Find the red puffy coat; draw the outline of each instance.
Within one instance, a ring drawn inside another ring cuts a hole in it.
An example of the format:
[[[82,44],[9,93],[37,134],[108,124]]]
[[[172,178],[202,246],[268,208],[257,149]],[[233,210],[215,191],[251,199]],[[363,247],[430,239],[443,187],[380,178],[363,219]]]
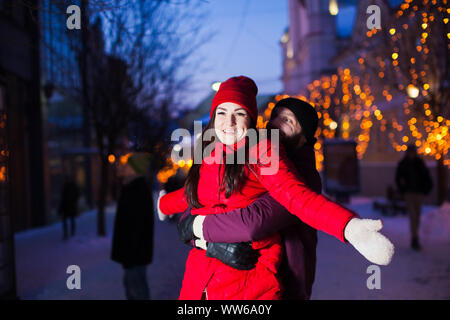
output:
[[[218,192],[223,172],[223,166],[224,156],[222,150],[228,153],[244,146],[247,139],[243,139],[232,147],[217,143],[210,156],[204,158],[200,170],[200,175],[198,187],[198,200],[204,207],[197,209],[192,209],[191,213],[203,215],[212,214],[218,214],[238,208],[244,208],[267,191],[290,212],[312,227],[330,234],[345,242],[343,232],[347,223],[355,214],[307,188],[304,183],[299,177],[295,168],[287,158],[283,149],[278,149],[265,140],[261,141],[250,149],[250,159],[257,158],[258,162],[246,168],[246,175],[247,179],[241,188],[240,192],[233,193],[229,198],[225,198],[225,191]],[[207,297],[212,300],[219,299],[244,299],[248,300],[261,299],[281,299],[281,286],[276,274],[282,257],[282,249],[279,235],[275,235],[267,239],[253,242],[253,248],[260,250],[260,257],[254,269],[247,271],[236,270],[213,258],[208,258],[204,250],[192,249],[188,256],[183,283],[179,299],[200,300],[203,292],[207,287]],[[167,194],[160,199],[160,210],[165,214],[173,214],[185,211],[188,206],[183,188],[174,192]],[[279,169],[268,171],[268,167]]]

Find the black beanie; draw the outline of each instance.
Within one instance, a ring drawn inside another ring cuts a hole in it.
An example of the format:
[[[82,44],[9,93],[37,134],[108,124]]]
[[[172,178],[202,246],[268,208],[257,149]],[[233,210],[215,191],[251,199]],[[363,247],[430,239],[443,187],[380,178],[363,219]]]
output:
[[[313,144],[317,141],[314,136],[318,126],[318,117],[317,113],[312,105],[302,100],[294,98],[287,98],[279,101],[274,107],[272,111],[270,120],[274,119],[279,111],[279,108],[283,107],[288,109],[293,112],[300,124],[302,128],[302,132],[307,140],[307,144]]]

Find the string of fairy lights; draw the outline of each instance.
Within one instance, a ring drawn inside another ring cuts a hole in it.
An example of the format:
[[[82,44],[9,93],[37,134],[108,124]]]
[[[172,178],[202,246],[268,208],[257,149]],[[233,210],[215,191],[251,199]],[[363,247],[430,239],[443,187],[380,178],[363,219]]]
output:
[[[357,143],[356,151],[359,159],[363,158],[371,140],[371,133],[377,121],[376,129],[387,135],[393,150],[398,152],[405,151],[409,144],[415,144],[420,154],[443,161],[444,165],[450,167],[448,152],[450,137],[448,130],[450,120],[446,117],[447,99],[436,101],[437,90],[443,85],[435,75],[438,71],[435,65],[437,58],[435,54],[438,49],[432,46],[434,36],[445,43],[446,55],[450,48],[448,26],[450,10],[447,6],[447,0],[405,0],[394,14],[386,29],[373,29],[366,32],[363,47],[356,56],[355,63],[345,68],[339,67],[335,74],[320,77],[307,85],[306,94],[291,95],[309,102],[315,107],[319,117],[318,140],[314,147],[316,151],[316,163],[318,170],[322,169],[323,155],[322,150],[323,140],[335,138],[354,139]],[[276,102],[290,95],[277,95],[257,119],[257,127],[265,128]],[[180,168],[188,170],[192,164],[182,161],[170,166],[159,173],[158,179],[163,183]],[[413,46],[404,45],[409,36],[414,40]],[[442,34],[433,34],[434,30],[442,31]],[[398,107],[399,102],[402,108]]]
[[[307,94],[294,96],[307,101],[314,105],[319,115],[320,125],[317,134],[319,139],[315,146],[317,153],[317,167],[321,170],[323,157],[321,149],[324,140],[336,137],[336,131],[339,127],[339,137],[346,139],[351,138],[357,141],[357,153],[360,160],[364,155],[370,141],[370,133],[375,121],[379,121],[379,131],[384,132],[389,128],[388,136],[393,149],[398,152],[407,150],[407,144],[416,144],[419,153],[433,157],[437,160],[442,159],[445,166],[450,166],[450,161],[447,156],[450,143],[450,136],[448,132],[450,121],[444,114],[448,101],[441,101],[439,106],[430,97],[435,96],[438,84],[434,83],[432,64],[436,59],[433,55],[435,48],[431,48],[428,42],[432,38],[433,24],[441,22],[444,31],[442,35],[447,41],[446,49],[448,54],[450,34],[447,29],[450,9],[446,8],[447,0],[439,1],[422,1],[406,0],[401,5],[388,29],[389,38],[384,48],[390,48],[391,52],[377,52],[367,46],[357,58],[358,68],[353,68],[354,72],[347,68],[338,68],[337,74],[322,77],[307,86]],[[396,116],[396,108],[387,112],[388,116],[383,115],[382,107],[378,107],[375,102],[386,105],[391,102],[396,94],[404,100],[402,115]],[[402,39],[417,35],[418,39],[413,52],[402,46]],[[270,111],[273,105],[269,105],[259,122],[263,126],[270,117]],[[382,34],[381,29],[373,29],[366,32],[366,38],[372,38],[378,33],[381,38]],[[409,69],[410,76],[401,78],[401,67]],[[395,87],[386,84],[388,79],[395,79]],[[289,96],[281,95],[276,97],[276,102]],[[335,111],[330,115],[330,104],[334,104]],[[370,62],[375,61],[375,70]],[[414,23],[419,24],[414,30]],[[379,80],[373,82],[375,76]]]
[[[392,120],[392,126],[399,134],[389,133],[391,144],[396,151],[405,151],[407,143],[414,143],[418,148],[419,153],[432,156],[437,160],[447,156],[449,143],[448,128],[450,121],[442,115],[447,102],[443,101],[441,107],[430,105],[429,96],[433,95],[433,91],[439,84],[433,83],[433,77],[430,73],[438,70],[431,70],[432,50],[428,44],[429,40],[432,36],[433,24],[440,23],[444,26],[448,25],[448,14],[450,10],[442,6],[447,4],[446,0],[441,3],[437,1],[421,1],[406,0],[395,14],[395,18],[399,27],[393,26],[389,29],[389,43],[393,50],[390,63],[392,63],[393,69],[397,74],[401,74],[401,65],[410,72],[410,76],[398,83],[398,90],[404,92],[407,99],[403,104],[404,121],[405,125],[401,125],[395,116]],[[412,51],[407,51],[405,47],[401,45],[402,38],[412,36],[407,32],[413,32],[419,36]],[[447,55],[448,53],[450,35],[445,27],[442,35],[447,39]],[[380,72],[379,77],[383,79],[383,71],[384,65],[379,61]],[[443,159],[445,165],[450,166],[449,159]],[[404,130],[407,125],[409,132]],[[441,36],[437,33],[436,37]],[[417,27],[414,23],[419,24]]]
[[[415,20],[419,22],[420,39],[415,48],[416,52],[413,57],[404,60],[409,63],[411,78],[411,83],[407,85],[406,90],[410,92],[410,99],[403,104],[404,113],[408,118],[409,134],[402,137],[403,142],[413,141],[418,148],[420,153],[433,156],[438,160],[447,155],[450,139],[448,132],[449,120],[444,118],[442,113],[444,108],[449,108],[445,105],[440,109],[432,105],[427,101],[427,97],[433,94],[433,89],[437,84],[432,82],[433,78],[430,73],[437,70],[430,70],[430,64],[426,61],[430,59],[431,52],[437,48],[431,48],[428,42],[434,36],[439,37],[439,34],[433,35],[433,24],[440,23],[444,26],[448,26],[450,8],[439,5],[437,1],[423,1],[423,5],[427,10],[423,10],[419,11],[419,6],[412,1],[405,1],[401,8],[396,14],[397,19],[403,16],[413,17],[417,14],[419,19]],[[421,103],[423,107],[420,113],[416,112],[411,112],[411,106],[415,105],[415,101],[411,98],[418,98],[422,95]],[[401,33],[397,34],[396,29],[391,27],[390,32],[392,36],[392,42],[395,46],[401,39]],[[392,64],[397,72],[400,68],[397,56],[393,56],[398,52],[394,52],[392,58]],[[450,34],[447,28],[442,29],[448,31],[443,35],[447,40],[447,54],[448,54]],[[393,139],[391,139],[394,148],[399,149],[404,147]],[[404,34],[411,27],[405,23],[402,27]],[[444,159],[444,164],[450,166],[449,159]],[[443,0],[441,4],[446,5],[447,1]],[[397,49],[396,45],[393,50]]]
[[[292,97],[307,101],[316,108],[319,119],[319,125],[316,134],[318,140],[314,146],[316,153],[316,165],[318,170],[322,170],[323,155],[322,150],[323,140],[327,139],[340,138],[346,139],[353,138],[357,141],[357,145],[356,149],[358,158],[362,158],[367,149],[370,139],[370,133],[373,126],[374,118],[381,121],[383,117],[382,113],[374,103],[375,98],[371,93],[370,86],[361,84],[360,77],[351,74],[350,68],[338,68],[337,73],[330,76],[323,76],[319,79],[315,80],[307,86],[307,95],[293,95]],[[270,103],[263,115],[258,117],[258,125],[263,128],[270,117],[270,113],[277,101],[289,97],[288,95],[277,95],[274,103]]]

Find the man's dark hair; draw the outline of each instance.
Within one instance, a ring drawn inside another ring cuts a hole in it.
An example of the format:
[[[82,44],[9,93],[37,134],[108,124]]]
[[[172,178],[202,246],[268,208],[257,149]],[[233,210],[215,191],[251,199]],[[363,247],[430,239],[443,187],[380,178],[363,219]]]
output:
[[[317,113],[312,105],[305,101],[299,99],[293,98],[287,98],[279,101],[275,106],[272,111],[270,120],[275,119],[281,107],[286,108],[293,112],[296,118],[299,122],[302,128],[302,132],[307,140],[307,144],[313,145],[317,141],[314,136],[318,126],[318,117]]]

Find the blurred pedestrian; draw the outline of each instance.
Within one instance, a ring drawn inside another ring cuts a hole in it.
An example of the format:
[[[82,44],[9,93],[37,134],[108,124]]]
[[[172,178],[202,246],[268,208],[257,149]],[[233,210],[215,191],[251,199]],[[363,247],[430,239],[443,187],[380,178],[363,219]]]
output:
[[[69,236],[68,229],[68,219],[70,222],[71,232],[71,236],[75,236],[76,227],[75,218],[78,212],[78,207],[79,191],[78,187],[71,174],[65,176],[65,180],[62,188],[59,207],[57,212],[62,216],[63,228],[63,240],[67,240]]]
[[[125,184],[121,189],[116,212],[112,245],[111,260],[121,263],[124,269],[124,286],[127,300],[146,300],[150,299],[150,294],[147,282],[146,271],[147,265],[151,263],[153,255],[154,213],[154,209],[152,189],[152,178],[150,164],[150,155],[145,153],[134,153],[129,157],[124,169],[125,179]]]
[[[424,162],[418,155],[415,145],[409,145],[405,156],[399,163],[396,170],[396,183],[399,190],[404,196],[405,201],[410,220],[411,244],[412,249],[417,251],[421,249],[419,238],[420,217],[423,200],[425,195],[429,194],[433,186],[429,171]]]

